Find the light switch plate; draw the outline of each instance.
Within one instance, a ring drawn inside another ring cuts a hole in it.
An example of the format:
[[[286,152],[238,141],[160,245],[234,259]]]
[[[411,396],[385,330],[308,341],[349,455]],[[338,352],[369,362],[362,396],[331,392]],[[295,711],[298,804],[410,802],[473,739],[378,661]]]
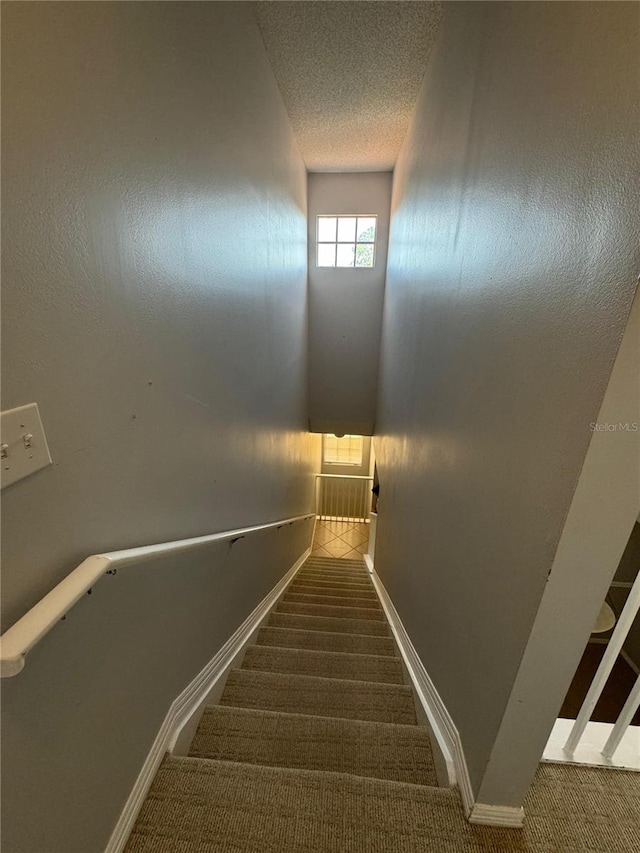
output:
[[[1,485],[2,489],[53,463],[52,462],[37,404],[33,403],[0,413],[1,475]]]

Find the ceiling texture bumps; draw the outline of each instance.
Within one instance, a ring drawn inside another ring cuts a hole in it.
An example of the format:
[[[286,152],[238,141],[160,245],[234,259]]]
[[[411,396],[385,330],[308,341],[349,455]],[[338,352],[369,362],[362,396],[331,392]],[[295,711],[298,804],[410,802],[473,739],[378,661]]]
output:
[[[392,169],[405,136],[442,16],[442,4],[437,2],[333,2],[257,2],[255,9],[266,48],[308,171],[387,171]]]

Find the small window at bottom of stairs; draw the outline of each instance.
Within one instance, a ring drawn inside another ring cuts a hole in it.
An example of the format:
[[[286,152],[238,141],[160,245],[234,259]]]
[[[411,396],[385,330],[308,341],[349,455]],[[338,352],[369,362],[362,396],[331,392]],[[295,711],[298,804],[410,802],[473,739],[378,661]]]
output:
[[[323,462],[328,464],[349,465],[359,466],[362,465],[363,455],[363,437],[360,435],[350,435],[338,436],[325,433],[323,443]]]

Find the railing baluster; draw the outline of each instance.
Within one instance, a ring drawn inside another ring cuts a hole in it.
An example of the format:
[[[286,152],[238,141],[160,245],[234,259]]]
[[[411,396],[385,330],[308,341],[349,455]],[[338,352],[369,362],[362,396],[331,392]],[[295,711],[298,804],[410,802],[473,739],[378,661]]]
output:
[[[624,643],[636,615],[640,607],[640,572],[633,585],[626,603],[621,613],[616,626],[577,718],[563,750],[569,755],[573,754],[588,723]]]
[[[640,675],[639,675],[631,692],[602,751],[602,755],[606,758],[611,759],[616,751],[636,712],[640,706]]]
[[[317,515],[322,519],[335,522],[342,521],[351,521],[366,522],[368,518],[368,498],[370,485],[373,481],[372,477],[364,476],[316,474],[316,507]]]

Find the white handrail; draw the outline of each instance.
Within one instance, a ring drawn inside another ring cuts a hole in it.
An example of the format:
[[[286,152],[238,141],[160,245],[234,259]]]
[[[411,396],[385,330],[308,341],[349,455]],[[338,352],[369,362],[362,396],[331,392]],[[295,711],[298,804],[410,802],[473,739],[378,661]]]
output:
[[[610,640],[607,644],[607,648],[564,747],[565,753],[570,756],[574,753],[586,728],[591,716],[625,641],[636,615],[640,609],[640,572],[634,583]]]
[[[163,543],[115,551],[88,557],[0,637],[0,678],[15,676],[24,668],[26,655],[71,609],[102,577],[123,566],[147,561],[161,555],[167,555],[203,546],[211,543],[237,539],[253,533],[292,524],[315,517],[314,512],[265,524]]]

